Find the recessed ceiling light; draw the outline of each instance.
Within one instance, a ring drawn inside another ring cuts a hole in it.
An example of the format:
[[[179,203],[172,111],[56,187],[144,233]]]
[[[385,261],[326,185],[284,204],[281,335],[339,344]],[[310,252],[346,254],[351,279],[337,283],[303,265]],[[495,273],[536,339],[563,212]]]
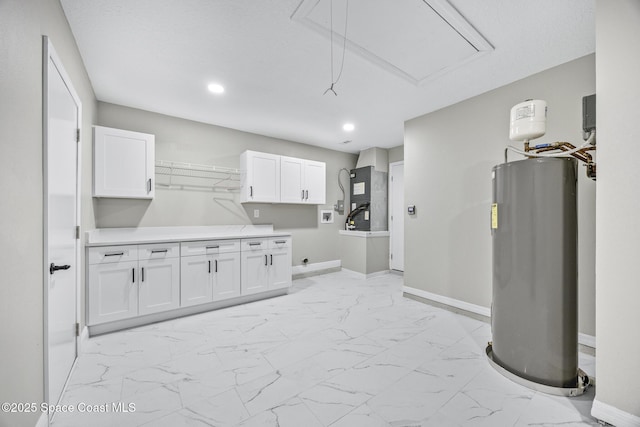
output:
[[[215,83],[213,83],[208,85],[208,90],[213,93],[216,94],[220,94],[224,93],[225,90],[223,86],[219,84]]]
[[[355,125],[352,123],[345,123],[343,126],[343,130],[349,132],[353,131],[355,129]]]

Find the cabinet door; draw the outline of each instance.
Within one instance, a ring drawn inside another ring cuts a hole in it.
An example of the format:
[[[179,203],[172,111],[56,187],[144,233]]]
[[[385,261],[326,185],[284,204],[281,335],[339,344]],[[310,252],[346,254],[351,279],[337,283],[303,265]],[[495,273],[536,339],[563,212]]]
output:
[[[94,130],[94,180],[93,197],[133,198],[150,199],[154,197],[154,184],[155,158],[154,135],[96,126]]]
[[[213,300],[220,300],[240,296],[241,290],[240,267],[240,253],[228,253],[217,255],[212,257],[213,267]]]
[[[254,252],[243,252],[241,255],[241,291],[242,295],[247,295],[268,290],[268,276],[267,272],[268,264],[267,265],[268,256],[266,251],[256,251]]]
[[[137,261],[130,261],[89,265],[89,286],[88,290],[89,308],[89,325],[135,317],[138,313],[138,288],[136,283],[139,279],[137,269]]]
[[[271,203],[280,201],[280,156],[264,153],[249,151],[245,151],[241,157],[241,171],[242,177],[241,202],[264,202]]]
[[[313,204],[326,204],[326,164],[323,162],[319,162],[306,160],[304,169],[305,175],[305,202]]]
[[[159,312],[168,310],[178,308],[180,304],[180,291],[179,258],[170,258],[168,259],[154,259],[139,261],[140,272],[139,291],[139,314],[141,315]]]
[[[281,202],[286,203],[302,203],[305,201],[304,172],[304,160],[296,158],[281,156]]]
[[[211,256],[200,255],[202,256],[197,256],[181,257],[181,293],[180,304],[182,307],[200,304],[212,301],[212,277],[211,272],[213,268]]]
[[[269,266],[268,270],[269,282],[269,289],[275,289],[288,288],[292,282],[292,273],[291,252],[287,249],[279,249],[277,250],[272,250],[269,256]]]

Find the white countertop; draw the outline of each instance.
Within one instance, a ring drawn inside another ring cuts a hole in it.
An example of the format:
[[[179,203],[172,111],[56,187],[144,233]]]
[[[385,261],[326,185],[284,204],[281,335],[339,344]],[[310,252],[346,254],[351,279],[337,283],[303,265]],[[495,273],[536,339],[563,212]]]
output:
[[[388,231],[369,231],[347,230],[339,230],[339,234],[341,235],[357,237],[365,238],[382,237],[388,237],[391,233]]]
[[[85,246],[99,246],[129,244],[140,244],[158,242],[189,241],[221,239],[228,239],[285,236],[291,236],[289,232],[273,232],[273,225],[224,225],[220,226],[192,226],[158,227],[112,228],[95,229],[85,232]]]

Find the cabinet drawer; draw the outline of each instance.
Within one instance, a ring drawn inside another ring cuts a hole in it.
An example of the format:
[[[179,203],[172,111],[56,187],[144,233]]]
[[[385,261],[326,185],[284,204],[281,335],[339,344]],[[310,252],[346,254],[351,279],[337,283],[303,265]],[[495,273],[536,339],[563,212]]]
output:
[[[185,242],[181,243],[180,252],[182,256],[188,256],[214,254],[240,252],[240,240],[213,240],[209,241],[205,241]]]
[[[267,250],[269,246],[269,240],[262,238],[257,238],[255,239],[243,239],[241,244],[242,248],[242,252],[249,252],[256,251]]]
[[[95,247],[89,248],[88,259],[89,264],[94,264],[113,263],[125,261],[137,261],[138,257],[138,249],[137,245],[126,245],[124,246],[115,246]]]
[[[269,240],[269,249],[273,249],[290,248],[291,246],[291,237],[277,237],[279,238],[274,238]]]
[[[171,258],[175,258],[179,257],[180,253],[179,243],[167,243],[163,244],[161,243],[159,244],[152,244],[138,245],[138,256],[139,260],[160,259]]]

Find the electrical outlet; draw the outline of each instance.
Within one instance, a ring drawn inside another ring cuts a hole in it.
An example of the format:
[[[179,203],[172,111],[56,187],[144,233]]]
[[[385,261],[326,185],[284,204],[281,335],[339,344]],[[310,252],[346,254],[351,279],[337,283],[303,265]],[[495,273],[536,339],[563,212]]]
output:
[[[253,214],[254,218],[259,218],[260,214],[260,213],[259,209],[254,209],[254,210]]]

